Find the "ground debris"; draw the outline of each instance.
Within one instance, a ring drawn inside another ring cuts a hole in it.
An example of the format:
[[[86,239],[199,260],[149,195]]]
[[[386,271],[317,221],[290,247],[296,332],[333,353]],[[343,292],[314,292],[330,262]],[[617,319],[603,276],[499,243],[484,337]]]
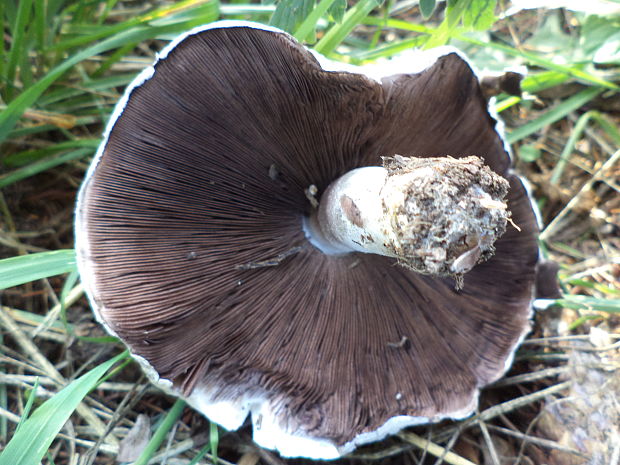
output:
[[[551,450],[546,458],[547,463],[562,465],[600,465],[612,463],[612,457],[617,456],[620,445],[620,346],[605,340],[605,331],[594,327],[589,342],[582,341],[583,350],[576,349],[570,352],[567,377],[571,380],[570,392],[560,397],[548,397],[537,425],[538,434],[584,454],[588,459],[568,454],[559,450]]]
[[[136,422],[127,435],[120,443],[118,457],[115,459],[119,462],[132,462],[138,459],[150,439],[150,425],[149,416],[141,414],[137,418]]]

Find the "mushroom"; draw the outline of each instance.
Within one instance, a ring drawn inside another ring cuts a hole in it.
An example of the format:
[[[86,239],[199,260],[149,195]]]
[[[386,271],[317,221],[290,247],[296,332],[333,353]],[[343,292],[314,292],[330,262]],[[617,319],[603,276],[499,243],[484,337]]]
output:
[[[384,75],[386,67],[341,67],[309,51],[281,30],[253,23],[223,21],[194,29],[173,41],[129,87],[113,113],[101,145],[79,192],[76,215],[76,247],[81,277],[98,321],[123,341],[156,384],[188,401],[193,407],[228,430],[238,429],[250,414],[256,443],[286,455],[330,460],[411,425],[467,417],[476,408],[479,389],[501,377],[512,362],[514,350],[528,331],[538,255],[536,219],[525,188],[512,170],[508,150],[470,66],[454,48],[442,48],[409,56],[404,67]]]

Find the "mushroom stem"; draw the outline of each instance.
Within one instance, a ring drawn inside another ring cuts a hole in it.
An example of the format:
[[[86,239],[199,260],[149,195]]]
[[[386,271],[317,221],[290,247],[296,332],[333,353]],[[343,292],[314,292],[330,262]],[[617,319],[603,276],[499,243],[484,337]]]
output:
[[[494,252],[493,243],[504,233],[510,214],[504,201],[509,185],[506,180],[489,169],[480,157],[472,156],[456,159],[450,157],[430,158],[403,157],[397,155],[393,158],[384,158],[384,166],[358,168],[346,173],[331,184],[322,195],[318,209],[306,222],[306,231],[310,241],[326,254],[343,254],[355,251],[382,255],[397,258],[399,263],[417,272],[438,276],[461,275],[469,271],[474,265],[491,257]]]

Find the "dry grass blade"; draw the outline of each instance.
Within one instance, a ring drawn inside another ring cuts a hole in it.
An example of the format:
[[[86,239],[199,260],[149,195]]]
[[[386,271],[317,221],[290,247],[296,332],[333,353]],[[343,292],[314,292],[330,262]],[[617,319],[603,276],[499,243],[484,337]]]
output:
[[[607,179],[612,168],[620,158],[620,149],[611,156],[583,186],[579,191],[568,203],[564,208],[540,234],[540,240],[545,241],[552,237],[561,225],[565,217],[581,202],[582,198],[591,191],[595,182],[600,181],[604,181]]]
[[[527,395],[496,405],[485,410],[472,418],[467,420],[466,423],[469,423],[479,419],[486,421],[490,420],[501,414],[505,414],[527,405],[541,400],[550,395],[558,393],[563,391],[570,387],[571,381],[566,381]]]
[[[470,419],[423,427],[360,450],[333,465],[354,460],[375,463],[487,465],[593,462],[595,455],[552,435],[553,431],[587,430],[617,410],[605,404],[591,415],[578,413],[580,372],[606,379],[588,400],[594,406],[597,396],[613,400],[611,384],[618,377],[620,340],[620,222],[618,61],[600,61],[610,37],[617,37],[617,15],[593,14],[593,4],[581,2],[582,12],[542,8],[518,11],[473,34],[456,22],[450,32],[478,69],[504,69],[508,66],[529,65],[521,96],[499,94],[497,104],[516,154],[515,171],[529,179],[545,225],[540,244],[546,256],[559,264],[563,296],[553,307],[534,315],[534,332],[515,359],[515,369],[481,393],[481,405],[488,407]],[[0,263],[0,435],[0,451],[11,440],[29,399],[45,402],[82,371],[107,359],[114,349],[95,322],[79,284],[52,275],[72,270],[73,214],[76,193],[115,102],[135,73],[145,68],[169,38],[204,22],[231,17],[268,23],[277,5],[259,5],[254,1],[185,0],[181,2],[93,0],[0,0],[5,44],[0,51],[0,259],[17,256],[20,260]],[[445,33],[448,6],[428,11],[431,1],[282,0],[283,5],[301,5],[312,13],[301,19],[296,34],[319,42],[318,48],[345,62],[362,63],[385,59],[429,43],[429,38]],[[171,406],[167,398],[129,369],[121,371],[100,384],[77,406],[77,413],[52,445],[44,462],[60,465],[95,465],[112,463],[119,451],[118,440],[125,436],[139,413],[148,414],[155,424]],[[229,465],[240,456],[244,465],[292,463],[273,452],[255,449],[246,430],[238,435],[221,434],[218,455],[203,454],[209,449],[209,423],[190,409],[184,412],[175,431],[148,459],[148,464],[190,465],[219,463]],[[598,442],[607,446],[604,465],[620,465],[620,437],[610,433]],[[549,433],[540,418],[547,409],[568,419]],[[589,346],[591,328],[601,328],[610,334],[608,342]],[[269,262],[248,260],[243,267],[265,266]],[[459,7],[490,4],[495,2],[464,1]],[[339,5],[347,15],[344,22],[334,12]],[[50,261],[62,248],[63,260]],[[276,254],[274,264],[290,257]]]
[[[564,373],[568,370],[566,367],[558,367],[554,368],[549,368],[529,373],[503,378],[493,384],[492,387],[499,387],[519,384],[538,381],[542,379],[558,376]]]
[[[20,423],[21,417],[5,409],[0,407],[0,416],[4,418],[6,418],[10,421],[16,424]]]
[[[548,396],[562,392],[570,388],[572,381],[566,381],[540,390],[493,406],[465,420],[457,427],[448,427],[435,435],[436,442],[445,442],[455,431],[465,429],[478,423],[478,421],[489,421],[501,415],[512,412],[520,408],[543,400]]]
[[[59,386],[64,386],[67,382],[60,373],[39,350],[32,341],[21,329],[15,322],[11,315],[2,308],[0,308],[0,324],[6,328],[9,333],[16,341],[25,354],[53,380]],[[105,425],[86,404],[82,403],[75,409],[81,417],[100,434],[104,434],[106,429]],[[118,445],[118,439],[113,436],[109,436],[109,442],[114,445]]]
[[[406,431],[401,431],[397,436],[403,440],[417,447],[422,450],[442,459],[446,463],[450,465],[477,465],[472,462],[445,448],[429,440],[423,438],[413,433]]]
[[[413,445],[407,443],[405,444],[393,445],[374,452],[371,451],[367,452],[362,451],[358,451],[350,455],[349,457],[356,459],[373,461],[377,461],[403,453],[412,449]]]
[[[68,420],[81,401],[112,366],[128,354],[123,353],[101,364],[63,388],[53,397],[42,404],[26,419],[20,423],[13,437],[7,444],[0,455],[0,465],[27,465],[38,463],[46,453],[63,425],[69,436],[69,453],[71,457],[75,450],[75,440],[72,423]],[[26,407],[27,411],[35,397],[32,397]]]
[[[42,322],[31,332],[30,337],[34,338],[49,328],[58,318],[63,307],[67,307],[73,304],[83,296],[84,292],[82,284],[79,284],[70,290],[63,303],[58,303],[52,307],[46,316],[44,321]]]
[[[477,423],[480,429],[487,448],[489,452],[490,458],[492,465],[500,465],[500,460],[496,449],[488,430],[487,426],[485,422],[480,419]]]
[[[106,431],[103,435],[99,436],[97,440],[93,446],[89,448],[83,465],[92,465],[96,458],[99,450],[101,450],[104,445],[106,437],[114,428],[133,408],[147,391],[150,386],[149,384],[140,385],[136,383],[131,386],[131,388],[124,397],[114,412],[107,425]],[[101,383],[98,388],[101,389],[104,383]]]
[[[563,446],[555,441],[538,438],[533,436],[509,429],[490,424],[486,426],[493,431],[499,432],[509,436],[523,440],[526,444],[533,444],[545,448],[558,450],[567,453],[586,458],[586,455],[576,450]]]

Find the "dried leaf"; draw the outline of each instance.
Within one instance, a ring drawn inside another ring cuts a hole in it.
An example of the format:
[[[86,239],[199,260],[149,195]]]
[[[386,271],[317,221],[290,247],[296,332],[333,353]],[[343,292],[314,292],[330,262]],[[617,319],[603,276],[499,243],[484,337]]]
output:
[[[141,414],[137,417],[136,422],[127,435],[121,442],[119,446],[119,452],[117,458],[117,462],[132,462],[137,460],[149,441],[151,436],[150,421],[148,416]]]

